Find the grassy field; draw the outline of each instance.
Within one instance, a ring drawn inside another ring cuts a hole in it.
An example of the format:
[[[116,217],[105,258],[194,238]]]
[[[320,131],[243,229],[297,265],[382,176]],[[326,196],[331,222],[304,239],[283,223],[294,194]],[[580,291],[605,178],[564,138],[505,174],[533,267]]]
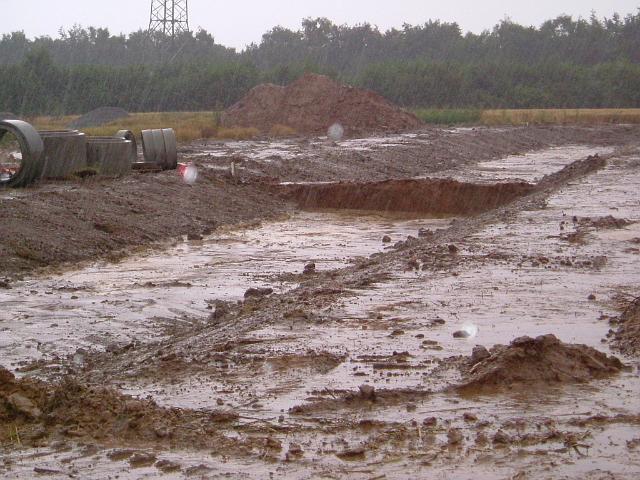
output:
[[[519,110],[479,110],[457,109],[417,109],[413,112],[426,123],[440,125],[482,125],[493,126],[504,125],[567,124],[591,124],[640,123],[640,109],[541,109]],[[124,119],[116,121],[100,127],[82,129],[86,134],[100,136],[109,136],[121,129],[131,130],[138,136],[142,129],[165,128],[174,128],[180,142],[186,142],[198,139],[251,139],[261,134],[256,128],[224,128],[219,126],[220,112],[166,112],[164,113],[135,113]],[[63,129],[79,116],[66,116],[64,117],[38,117],[27,119],[40,130],[50,130]],[[286,137],[296,135],[295,130],[287,126],[277,125],[269,132],[271,137]]]
[[[186,142],[201,139],[230,139],[241,140],[254,138],[261,134],[257,128],[245,128],[241,127],[225,128],[219,125],[221,112],[165,112],[161,113],[132,113],[129,117],[100,126],[80,129],[91,136],[110,136],[122,129],[130,130],[139,136],[141,129],[174,128],[179,141]],[[34,117],[27,120],[39,130],[56,130],[64,128],[80,116],[50,117]],[[282,125],[275,125],[269,133],[270,136],[279,138],[295,136],[296,132],[293,128]]]
[[[413,112],[426,123],[451,125],[456,124],[471,124],[495,126],[499,125],[572,124],[601,124],[624,123],[640,123],[640,109],[515,109],[493,110],[448,110],[418,109]]]

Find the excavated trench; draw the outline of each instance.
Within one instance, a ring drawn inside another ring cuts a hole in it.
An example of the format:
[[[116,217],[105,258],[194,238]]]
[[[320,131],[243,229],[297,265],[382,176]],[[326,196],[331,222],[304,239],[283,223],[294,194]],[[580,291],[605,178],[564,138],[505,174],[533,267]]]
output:
[[[488,184],[478,184],[448,179],[409,179],[367,183],[358,183],[350,182],[314,184],[287,184],[278,186],[285,199],[295,201],[301,209],[321,209],[354,210],[406,213],[435,216],[472,215],[489,211],[506,204],[535,190],[535,185],[524,182],[511,182]]]

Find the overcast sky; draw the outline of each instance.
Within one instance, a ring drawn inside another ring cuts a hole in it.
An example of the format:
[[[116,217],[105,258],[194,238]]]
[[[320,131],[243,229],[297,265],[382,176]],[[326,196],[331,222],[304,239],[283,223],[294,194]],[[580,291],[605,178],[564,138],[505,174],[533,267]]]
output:
[[[297,29],[304,17],[326,17],[339,24],[371,23],[383,30],[393,27],[400,27],[403,23],[422,24],[429,19],[456,22],[466,31],[478,32],[491,27],[506,16],[519,23],[537,26],[547,19],[563,14],[586,17],[594,10],[598,16],[610,17],[615,11],[623,15],[638,12],[640,0],[537,0],[533,1],[495,0],[322,0],[189,0],[191,29],[204,28],[215,36],[217,42],[240,49],[252,42],[259,42],[262,34],[277,25]],[[148,26],[151,0],[0,0],[0,33],[22,30],[30,37],[42,35],[56,36],[60,27],[67,28],[75,25],[108,27],[113,33],[128,33]]]

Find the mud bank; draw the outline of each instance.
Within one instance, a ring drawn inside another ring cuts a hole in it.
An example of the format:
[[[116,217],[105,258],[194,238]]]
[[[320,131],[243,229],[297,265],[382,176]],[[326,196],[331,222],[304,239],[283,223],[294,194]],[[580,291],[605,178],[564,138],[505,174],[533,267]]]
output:
[[[310,185],[283,185],[279,187],[283,198],[296,202],[300,209],[333,209],[412,213],[428,215],[471,215],[495,209],[531,192],[536,188],[532,185],[523,182],[517,183],[505,183],[486,185],[459,182],[454,180],[391,180],[383,182],[363,184],[349,183]]]
[[[120,180],[114,180],[53,183],[22,190],[7,190],[0,192],[0,208],[3,213],[0,243],[0,279],[52,265],[110,257],[113,261],[129,253],[131,249],[186,235],[198,236],[210,233],[220,226],[259,221],[275,217],[289,210],[288,206],[265,191],[258,185],[234,184],[223,176],[201,171],[201,180],[194,185],[188,185],[174,172],[151,174],[135,174]]]

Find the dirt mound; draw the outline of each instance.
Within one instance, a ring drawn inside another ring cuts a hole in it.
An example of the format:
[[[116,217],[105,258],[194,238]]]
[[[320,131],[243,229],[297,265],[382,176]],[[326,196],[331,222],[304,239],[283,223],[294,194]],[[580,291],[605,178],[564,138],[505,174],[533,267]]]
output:
[[[573,383],[581,383],[618,373],[624,366],[616,357],[610,357],[588,346],[567,344],[562,342],[553,335],[546,335],[535,338],[523,337],[514,340],[509,346],[497,345],[490,351],[491,355],[478,363],[469,371],[465,382],[457,388],[461,391],[470,393],[479,390],[502,388],[508,388],[518,385]]]
[[[627,307],[623,313],[617,320],[619,324],[618,330],[614,334],[613,344],[616,349],[628,355],[640,356],[640,297],[638,297]]]
[[[114,107],[102,107],[89,112],[72,122],[67,126],[70,128],[77,128],[98,127],[114,121],[129,117],[129,113],[125,109]]]
[[[220,412],[205,413],[186,410],[161,408],[150,400],[139,400],[108,389],[86,387],[73,380],[67,380],[55,385],[28,379],[17,379],[8,371],[0,366],[0,429],[4,432],[18,432],[15,441],[27,446],[45,444],[49,439],[62,437],[92,440],[108,443],[115,441],[124,441],[130,444],[155,444],[175,442],[182,445],[198,448],[211,448],[215,446],[232,447],[236,444],[218,433],[215,425],[234,419],[233,415]],[[203,428],[207,430],[205,435],[201,435]]]
[[[275,125],[283,125],[294,129],[299,133],[311,134],[326,133],[329,126],[337,122],[341,124],[348,135],[376,132],[403,131],[418,128],[423,124],[418,118],[394,105],[376,93],[341,84],[325,76],[313,74],[307,74],[286,87],[269,84],[256,86],[241,100],[226,111],[222,118],[222,124],[227,127],[254,127],[268,133]]]
[[[279,186],[285,198],[296,201],[301,208],[314,209],[344,209],[450,215],[467,214],[475,214],[487,211],[508,203],[519,197],[532,192],[536,187],[527,183],[503,183],[491,185],[465,183],[447,179],[427,179],[423,180],[391,180],[382,182],[368,183],[303,184]]]

